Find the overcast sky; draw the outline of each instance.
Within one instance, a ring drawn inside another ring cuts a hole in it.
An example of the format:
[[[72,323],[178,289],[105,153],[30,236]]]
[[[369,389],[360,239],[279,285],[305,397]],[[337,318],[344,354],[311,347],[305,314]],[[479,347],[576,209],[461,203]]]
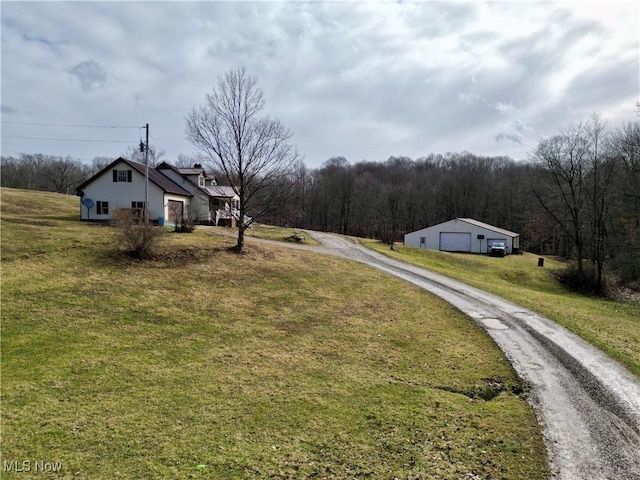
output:
[[[265,114],[278,118],[293,131],[293,140],[311,169],[333,156],[345,156],[352,164],[362,160],[383,161],[395,154],[416,158],[432,153],[467,151],[482,155],[507,155],[517,160],[526,158],[540,139],[554,134],[564,127],[599,111],[612,124],[638,119],[634,106],[640,91],[640,1],[587,2],[406,2],[1,2],[2,68],[1,72],[2,154],[37,153],[70,156],[88,161],[97,156],[117,157],[139,142],[144,133],[139,127],[149,122],[152,147],[166,151],[166,161],[197,152],[185,138],[185,117],[192,108],[201,105],[221,74],[243,66],[256,78],[266,97]],[[112,126],[133,128],[91,128],[87,126]]]

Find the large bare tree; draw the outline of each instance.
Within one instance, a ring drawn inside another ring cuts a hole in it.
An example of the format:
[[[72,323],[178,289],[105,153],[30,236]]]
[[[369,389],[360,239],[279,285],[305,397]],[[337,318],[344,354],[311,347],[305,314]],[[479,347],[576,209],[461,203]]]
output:
[[[283,180],[291,174],[300,156],[290,141],[292,134],[279,120],[260,116],[265,104],[263,90],[258,87],[256,77],[250,75],[242,68],[232,70],[220,77],[212,92],[206,96],[206,104],[191,111],[186,120],[186,137],[197,147],[213,168],[222,172],[239,198],[238,233],[236,251],[243,252],[245,230],[257,219],[271,208],[271,193],[280,198],[283,192],[274,192],[274,186],[287,184]]]
[[[583,257],[587,252],[594,266],[594,286],[599,293],[603,287],[603,271],[606,254],[607,231],[606,224],[612,194],[615,169],[615,163],[610,152],[606,122],[597,114],[593,114],[588,122],[575,124],[564,130],[562,134],[541,141],[531,157],[540,164],[550,181],[547,190],[534,190],[535,194],[544,208],[565,232],[576,247],[578,273],[583,276]]]
[[[579,274],[583,275],[583,262],[585,243],[585,227],[586,219],[585,204],[587,199],[586,178],[586,163],[589,152],[589,142],[586,135],[586,128],[581,122],[566,129],[560,134],[541,141],[536,148],[531,158],[540,165],[549,179],[549,183],[540,185],[547,190],[534,190],[534,193],[547,213],[553,218],[571,240],[576,249],[577,265]]]

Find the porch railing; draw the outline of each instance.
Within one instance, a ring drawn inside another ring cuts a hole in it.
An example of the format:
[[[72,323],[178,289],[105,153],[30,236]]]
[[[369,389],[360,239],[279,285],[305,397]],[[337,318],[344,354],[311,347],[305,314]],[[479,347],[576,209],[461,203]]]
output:
[[[226,209],[219,209],[215,211],[215,216],[212,217],[215,218],[215,225],[218,225],[220,220],[227,220],[234,219],[238,222],[240,215],[239,210],[235,209],[230,210]],[[244,218],[245,223],[251,222],[252,218],[245,215]]]

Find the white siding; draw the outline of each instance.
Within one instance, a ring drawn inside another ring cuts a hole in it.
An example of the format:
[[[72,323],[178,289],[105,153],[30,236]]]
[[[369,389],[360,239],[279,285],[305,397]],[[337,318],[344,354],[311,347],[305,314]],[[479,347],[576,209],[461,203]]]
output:
[[[169,168],[161,168],[161,173],[168,177],[186,190],[193,194],[192,205],[196,210],[196,221],[206,223],[211,222],[211,216],[209,206],[209,197],[199,188],[191,182],[186,179],[180,174]],[[192,181],[198,183],[199,175],[188,176]]]
[[[84,198],[90,198],[96,205],[89,210],[80,203],[81,215],[81,220],[109,220],[114,210],[118,208],[131,208],[132,202],[145,202],[145,176],[124,162],[119,162],[112,168],[83,188]],[[167,204],[164,191],[150,180],[148,192],[149,201],[148,210],[150,220],[156,220],[162,217],[167,219]],[[132,170],[131,182],[113,182],[112,170]],[[109,213],[105,215],[96,215],[97,201],[108,202]],[[188,197],[177,195],[170,196],[185,202],[185,207],[189,201]]]
[[[81,219],[102,220],[109,220],[113,211],[118,208],[130,208],[132,202],[145,202],[145,177],[124,162],[119,162],[83,189],[84,197],[92,199],[96,205],[98,201],[108,202],[109,214],[105,215],[97,215],[95,206],[89,210],[81,204]],[[152,219],[154,215],[161,215],[162,197],[163,192],[156,186],[149,183],[149,208]],[[131,170],[131,182],[113,182],[112,170]]]

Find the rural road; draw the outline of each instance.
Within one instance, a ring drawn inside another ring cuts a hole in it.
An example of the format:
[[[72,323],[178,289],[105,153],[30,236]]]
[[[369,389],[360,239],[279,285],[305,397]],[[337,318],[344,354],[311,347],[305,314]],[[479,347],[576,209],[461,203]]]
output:
[[[529,398],[542,425],[554,478],[564,480],[640,480],[640,383],[637,378],[596,348],[546,318],[498,297],[436,273],[392,259],[363,247],[348,238],[326,233],[307,232],[314,238],[322,243],[322,247],[302,247],[306,249],[337,255],[366,264],[412,283],[440,297],[455,306],[484,328],[504,352],[517,372],[530,387]]]

